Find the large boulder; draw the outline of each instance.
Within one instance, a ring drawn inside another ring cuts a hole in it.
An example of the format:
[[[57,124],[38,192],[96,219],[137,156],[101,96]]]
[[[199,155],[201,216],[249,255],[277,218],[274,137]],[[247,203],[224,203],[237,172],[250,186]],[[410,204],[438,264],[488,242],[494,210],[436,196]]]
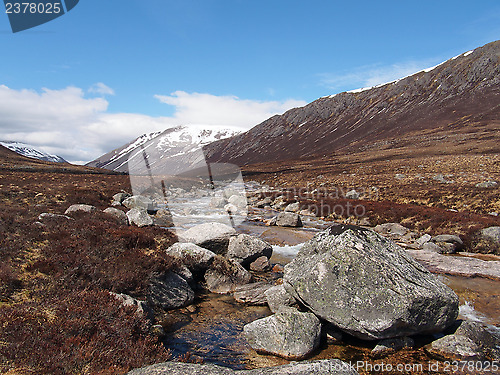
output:
[[[237,287],[248,284],[252,280],[252,275],[237,262],[233,260],[229,260],[221,256],[216,256],[210,268],[205,273],[205,280],[207,288],[214,293],[224,294],[234,292]]]
[[[306,357],[314,351],[319,346],[321,333],[321,324],[318,318],[314,314],[288,310],[286,311],[281,311],[271,316],[257,320],[244,326],[244,334],[246,339],[252,348],[258,352],[276,355],[288,359],[302,359]]]
[[[126,215],[130,224],[138,226],[138,227],[151,226],[155,223],[154,222],[150,215],[143,209],[135,208],[133,208],[127,212]]]
[[[396,244],[371,230],[349,225],[335,225],[319,233],[305,244],[292,262],[285,266],[284,285],[288,292],[305,305],[318,316],[333,324],[342,330],[357,337],[370,340],[412,335],[419,333],[433,333],[442,331],[456,320],[458,313],[458,298],[454,292],[418,263]]]
[[[196,273],[205,271],[212,263],[216,254],[209,250],[196,245],[191,243],[175,243],[167,249],[165,251],[167,254],[177,258],[193,272]]]
[[[225,254],[227,251],[230,237],[236,234],[236,229],[222,223],[213,222],[211,223],[206,223],[195,226],[178,235],[181,242],[189,242],[210,250],[217,254]]]
[[[476,237],[474,244],[474,251],[484,253],[500,254],[500,226],[496,226],[482,229]]]
[[[148,303],[149,305],[161,308],[165,310],[183,307],[191,304],[194,299],[194,292],[189,285],[187,281],[176,273],[172,272],[166,272],[166,273],[158,277],[153,278],[150,282],[147,297]]]
[[[124,206],[130,209],[136,208],[146,210],[150,207],[151,207],[153,203],[152,200],[144,196],[140,195],[135,195],[129,197],[125,199],[121,202]]]
[[[248,268],[252,262],[262,256],[271,257],[273,250],[271,245],[264,241],[256,237],[251,236],[247,234],[240,234],[230,238],[226,257],[238,261],[243,267]]]
[[[274,314],[281,310],[289,308],[294,305],[296,301],[294,297],[288,293],[283,285],[276,285],[269,289],[265,292],[266,300],[269,308]]]

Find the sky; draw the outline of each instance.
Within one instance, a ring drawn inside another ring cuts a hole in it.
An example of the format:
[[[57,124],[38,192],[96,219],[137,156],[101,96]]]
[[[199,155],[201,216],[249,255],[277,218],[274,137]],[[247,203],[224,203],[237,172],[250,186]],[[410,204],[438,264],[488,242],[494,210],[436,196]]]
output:
[[[142,134],[180,125],[228,126],[246,130],[274,115],[308,103],[324,96],[395,80],[431,66],[500,38],[500,0],[382,1],[286,0],[81,0],[73,10],[52,21],[28,30],[12,33],[4,7],[0,4],[0,140],[25,142],[76,163],[85,163],[130,141]]]

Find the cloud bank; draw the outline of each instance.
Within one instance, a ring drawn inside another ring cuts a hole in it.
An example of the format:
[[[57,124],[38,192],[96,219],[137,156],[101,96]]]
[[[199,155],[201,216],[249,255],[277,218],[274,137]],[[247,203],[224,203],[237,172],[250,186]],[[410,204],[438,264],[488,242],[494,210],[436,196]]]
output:
[[[189,93],[182,91],[177,91],[169,95],[155,95],[156,99],[175,108],[173,116],[155,117],[144,114],[124,113],[107,113],[109,101],[101,95],[114,95],[114,90],[103,83],[96,83],[86,93],[81,88],[69,87],[59,90],[42,89],[41,92],[26,89],[15,90],[0,84],[0,140],[25,142],[50,153],[59,155],[73,163],[85,163],[130,141],[142,134],[157,131],[161,131],[173,126],[194,124],[208,127],[218,125],[248,129],[272,116],[297,106],[306,105],[304,101],[295,100],[277,101],[258,101],[242,99],[234,96],[219,96],[203,93]],[[102,97],[86,97],[90,94],[96,94]]]

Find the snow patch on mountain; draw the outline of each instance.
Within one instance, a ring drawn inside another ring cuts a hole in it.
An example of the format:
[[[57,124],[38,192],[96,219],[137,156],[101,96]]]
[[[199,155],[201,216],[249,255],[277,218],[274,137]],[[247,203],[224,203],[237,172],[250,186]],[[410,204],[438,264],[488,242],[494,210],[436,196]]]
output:
[[[3,141],[5,142],[0,142],[0,146],[1,145],[19,154],[27,157],[41,160],[46,161],[62,163],[68,162],[61,157],[57,155],[50,154],[46,152],[36,148],[33,146],[24,143],[12,141],[7,142]]]

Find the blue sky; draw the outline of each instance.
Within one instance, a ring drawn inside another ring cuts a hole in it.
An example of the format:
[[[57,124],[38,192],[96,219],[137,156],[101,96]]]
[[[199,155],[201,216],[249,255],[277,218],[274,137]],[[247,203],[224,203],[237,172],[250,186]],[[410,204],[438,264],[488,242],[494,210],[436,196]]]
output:
[[[198,0],[82,0],[72,11],[53,21],[29,30],[12,34],[6,14],[0,14],[0,139],[28,142],[76,162],[88,161],[146,132],[189,123],[238,127],[246,129],[276,113],[310,102],[322,96],[387,82],[437,64],[452,57],[500,38],[500,4],[499,0],[459,1],[364,1]]]

